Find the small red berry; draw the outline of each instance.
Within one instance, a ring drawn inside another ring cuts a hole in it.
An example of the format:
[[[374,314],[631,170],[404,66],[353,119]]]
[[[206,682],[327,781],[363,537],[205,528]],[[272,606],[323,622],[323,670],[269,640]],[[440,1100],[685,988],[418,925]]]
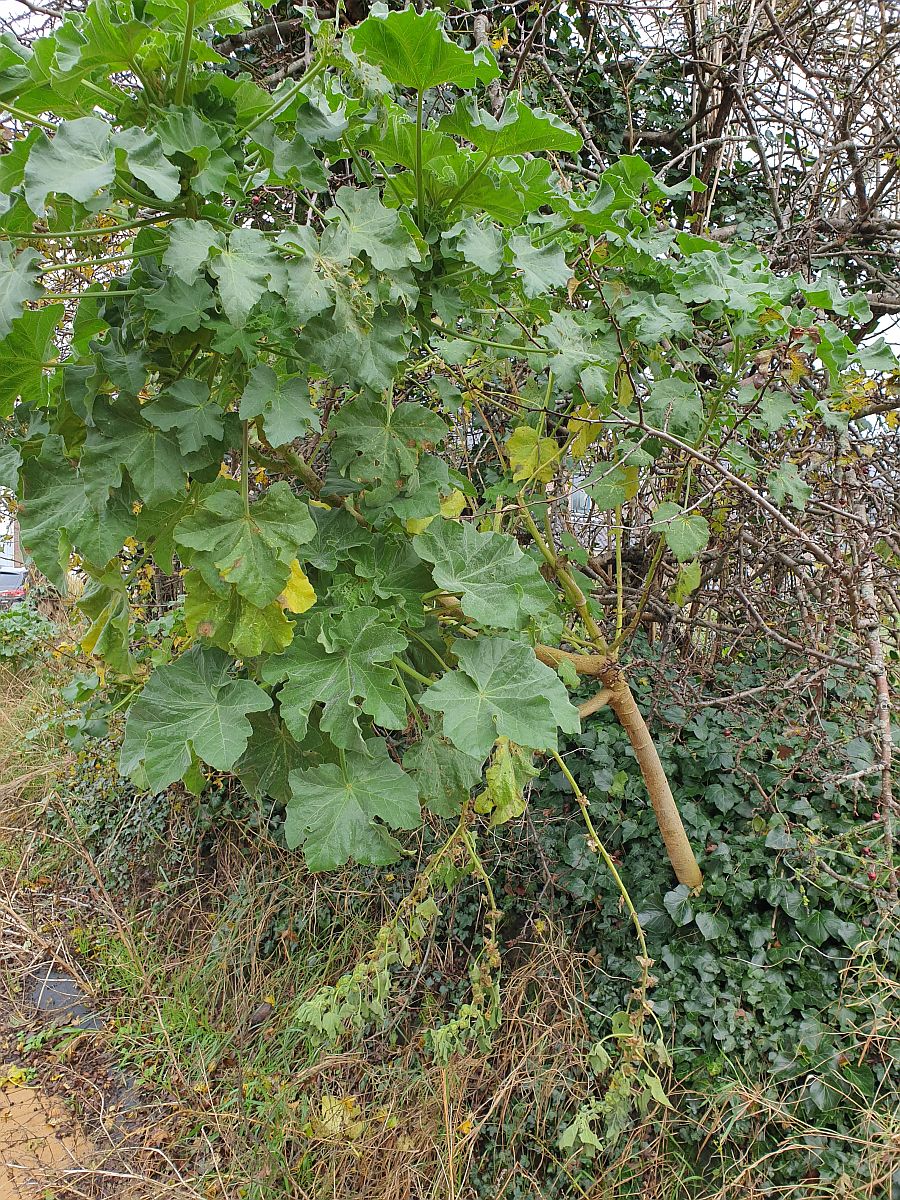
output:
[[[261,197],[258,195],[253,195],[251,199],[252,205],[256,206],[261,203]]]
[[[878,810],[872,814],[872,819],[875,821],[881,821],[881,814]]]
[[[871,869],[868,873],[868,877],[870,881],[875,881],[877,878],[877,872]]]
[[[863,855],[867,857],[871,857],[873,853],[871,847],[865,846],[862,851]]]

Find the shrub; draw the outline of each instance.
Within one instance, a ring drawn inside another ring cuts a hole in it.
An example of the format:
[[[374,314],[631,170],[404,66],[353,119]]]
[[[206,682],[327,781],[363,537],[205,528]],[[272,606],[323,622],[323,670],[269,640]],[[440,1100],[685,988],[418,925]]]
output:
[[[26,600],[15,604],[5,611],[0,611],[0,658],[18,663],[24,663],[42,657],[49,646],[56,632],[54,624],[34,608]]]

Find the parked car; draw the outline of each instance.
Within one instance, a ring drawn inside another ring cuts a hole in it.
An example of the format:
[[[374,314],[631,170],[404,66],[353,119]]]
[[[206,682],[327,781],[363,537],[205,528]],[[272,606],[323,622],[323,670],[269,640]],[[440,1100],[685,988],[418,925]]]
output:
[[[4,611],[25,598],[25,587],[27,576],[27,567],[2,566],[0,570],[0,611]]]

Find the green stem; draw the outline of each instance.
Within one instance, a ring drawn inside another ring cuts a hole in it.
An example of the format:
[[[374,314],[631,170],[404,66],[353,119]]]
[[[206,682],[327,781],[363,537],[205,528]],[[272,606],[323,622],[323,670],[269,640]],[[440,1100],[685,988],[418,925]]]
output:
[[[449,666],[433,646],[429,642],[410,627],[406,626],[405,631],[410,637],[430,653],[440,665],[444,671],[450,671]]]
[[[182,50],[175,87],[174,102],[179,106],[184,103],[185,93],[191,53],[191,45],[193,36],[196,6],[196,0],[187,0],[186,22]]]
[[[244,133],[249,133],[283,109],[302,91],[303,87],[323,73],[325,66],[325,61],[320,58],[314,62],[303,76],[295,83],[293,87],[250,122],[244,129]]]
[[[143,683],[126,693],[126,695],[107,711],[107,716],[111,715],[126,705],[136,695],[143,689]]]
[[[615,545],[616,583],[617,598],[616,625],[614,645],[617,645],[621,636],[624,623],[624,592],[622,546],[623,539],[622,516],[622,506],[618,505],[615,510],[615,519],[616,523],[614,533]]]
[[[30,114],[12,105],[7,102],[3,102],[0,106],[0,110],[9,112],[14,117],[20,121],[39,126],[45,129],[55,132],[57,127],[51,123],[35,115]]]
[[[401,659],[395,656],[392,660],[393,665],[408,675],[424,685],[429,686],[436,681],[432,678],[424,675],[406,663]]]
[[[158,224],[161,219],[169,219],[156,216],[144,219],[111,226],[65,231],[56,234],[50,233],[30,234],[22,240],[33,241],[54,241],[58,242],[70,239],[75,240],[100,237]]]
[[[241,489],[245,514],[249,517],[250,510],[249,501],[249,422],[245,420],[242,424],[241,474]]]
[[[599,854],[613,878],[634,925],[641,952],[642,990],[646,993],[649,986],[649,970],[650,960],[644,932],[640,923],[639,916],[628,891],[611,857],[599,837],[590,816],[588,801],[574,777],[557,751],[550,752],[566,779],[580,808],[588,833],[592,848]]]
[[[399,685],[405,696],[409,710],[412,714],[415,722],[420,732],[424,734],[425,730],[425,726],[423,722],[417,705],[407,687],[401,671],[398,668],[396,660],[393,665],[396,678]]]
[[[470,177],[458,188],[456,193],[451,198],[446,207],[446,213],[451,214],[454,208],[461,200],[465,194],[483,173],[494,156],[492,151],[485,151],[484,157],[481,162]]]
[[[171,382],[172,383],[177,382],[182,379],[199,353],[201,349],[199,345],[195,345],[190,352],[185,362]],[[213,355],[213,363],[215,364],[216,355]],[[215,371],[212,372],[214,377]]]
[[[557,353],[555,349],[539,346],[530,347],[497,342],[451,329],[433,322],[436,328],[447,336],[492,348],[523,354],[532,354],[536,353],[549,354]]]
[[[86,79],[81,79],[79,87],[94,94],[109,112],[116,112],[123,96],[123,92],[118,90],[106,91],[95,83]],[[149,87],[147,82],[139,73],[132,60],[130,66],[140,81],[150,95],[153,89]]]
[[[558,565],[558,558],[542,536],[527,506],[524,494],[520,494],[521,515],[524,523],[542,556],[549,565],[555,569]]]
[[[59,292],[47,292],[44,298],[51,301],[68,300],[81,300],[87,298],[115,298],[127,296],[133,296],[139,294],[139,289],[118,289],[114,291],[104,290],[97,291]]]
[[[501,915],[497,905],[495,896],[489,876],[478,854],[469,830],[463,826],[461,836],[470,856],[472,865],[484,884],[491,909],[490,915],[492,927],[495,923],[497,918]]]
[[[416,128],[416,162],[417,210],[420,229],[424,227],[424,185],[423,162],[423,100],[424,92],[420,89],[417,93]]]
[[[581,619],[594,646],[605,654],[609,649],[602,631],[590,611],[587,601],[578,584],[562,561],[548,545],[538,529],[528,508],[524,493],[520,492],[518,498],[521,517],[543,558],[553,570],[566,597]]]
[[[629,638],[637,626],[642,616],[651,591],[654,579],[665,550],[665,542],[661,535],[653,555],[635,611],[628,625],[616,639],[611,649],[617,651],[620,645]]]
[[[350,157],[357,168],[364,181],[367,185],[371,185],[373,181],[372,173],[368,166],[345,137],[342,142]]]
[[[181,202],[166,202],[154,197],[148,196],[134,188],[119,176],[116,182],[118,187],[133,200],[144,207],[160,209],[169,212],[179,209]]]
[[[129,262],[136,258],[159,254],[159,247],[139,251],[132,251],[126,254],[109,256],[97,259],[88,259],[71,262],[54,263],[41,268],[41,273],[45,274],[55,271],[61,271],[72,270],[84,267],[92,267],[119,262]]]
[[[404,199],[399,190],[392,174],[385,170],[381,173],[385,182],[390,188],[400,207],[405,203]]]

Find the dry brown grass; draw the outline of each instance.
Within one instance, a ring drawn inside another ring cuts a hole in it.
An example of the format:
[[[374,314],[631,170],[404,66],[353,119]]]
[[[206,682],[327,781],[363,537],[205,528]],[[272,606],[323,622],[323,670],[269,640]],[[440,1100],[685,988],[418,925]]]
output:
[[[0,812],[9,820],[20,818],[30,825],[31,811],[22,811],[21,806],[32,806],[41,800],[49,782],[61,771],[67,756],[60,744],[59,731],[52,725],[60,704],[58,693],[64,679],[62,671],[39,666],[27,671],[17,671],[0,661]]]
[[[320,881],[264,835],[227,822],[206,847],[180,860],[165,895],[111,895],[55,784],[64,758],[53,730],[25,744],[24,733],[52,715],[56,698],[47,681],[1,674],[0,918],[6,931],[3,962],[9,996],[22,997],[22,980],[36,960],[51,958],[91,986],[110,1021],[104,1030],[46,1055],[48,1070],[82,1082],[85,1124],[93,1151],[83,1162],[47,1184],[66,1197],[111,1196],[131,1200],[476,1200],[488,1180],[491,1200],[527,1195],[544,1200],[548,1172],[557,1178],[552,1200],[826,1200],[885,1200],[900,1159],[900,1123],[895,1096],[862,1101],[856,1137],[816,1127],[787,1095],[750,1079],[730,1078],[686,1117],[688,1094],[667,1083],[676,1108],[632,1127],[591,1183],[557,1149],[560,1124],[600,1087],[585,1065],[590,1033],[585,1015],[598,957],[577,954],[562,928],[543,917],[527,925],[505,957],[501,1021],[488,1051],[473,1048],[442,1069],[426,1053],[423,1031],[448,1016],[435,980],[460,980],[467,966],[458,946],[434,938],[424,946],[424,961],[397,973],[387,1029],[342,1052],[316,1050],[292,1019],[299,1002],[358,962],[395,906],[379,879],[352,871]],[[877,955],[861,951],[845,973],[842,1004],[864,1038],[887,1058],[900,1042],[900,987]],[[765,1182],[773,1160],[804,1161],[810,1140],[823,1138],[860,1154],[868,1176],[826,1184],[811,1175],[774,1191]],[[122,1140],[103,1092],[101,1070],[149,1080]],[[705,1147],[701,1166],[688,1166],[684,1152],[688,1132]],[[50,855],[43,814],[51,804],[59,817]],[[266,997],[273,1003],[269,1020],[254,1029],[249,1018]],[[763,1155],[758,1138],[779,1133]]]

